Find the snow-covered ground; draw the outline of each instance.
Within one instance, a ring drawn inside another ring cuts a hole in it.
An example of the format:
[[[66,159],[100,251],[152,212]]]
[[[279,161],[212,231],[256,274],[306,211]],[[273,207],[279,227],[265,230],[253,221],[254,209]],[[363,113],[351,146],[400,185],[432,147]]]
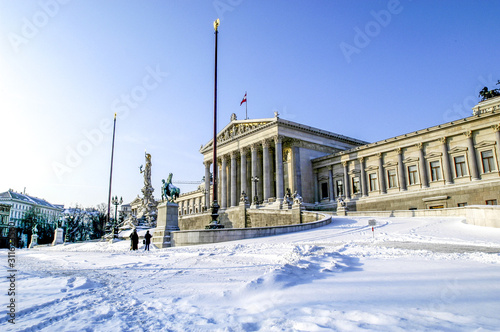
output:
[[[1,278],[2,298],[0,330],[21,331],[407,331],[500,331],[500,230],[464,224],[460,219],[433,218],[359,218],[334,218],[331,225],[309,231],[278,236],[207,245],[158,250],[130,252],[128,240],[114,243],[96,242],[17,250],[17,313],[15,326],[7,322],[8,280]],[[376,219],[375,239],[368,223],[369,219]],[[3,249],[1,260],[7,264],[7,252]]]

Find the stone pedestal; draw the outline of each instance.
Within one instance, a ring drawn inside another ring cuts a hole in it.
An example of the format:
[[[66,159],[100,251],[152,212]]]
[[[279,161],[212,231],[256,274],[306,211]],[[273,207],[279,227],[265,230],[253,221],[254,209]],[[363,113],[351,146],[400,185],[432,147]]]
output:
[[[52,243],[53,246],[58,244],[62,244],[64,243],[64,239],[63,236],[64,230],[61,228],[57,228],[55,231],[54,235],[54,239]]]
[[[302,222],[302,204],[297,202],[292,205],[292,220],[293,224],[301,224]]]
[[[178,220],[178,204],[169,202],[162,202],[158,205],[157,226],[153,231],[153,235],[152,242],[157,248],[164,248],[174,246],[174,245],[171,241],[171,231],[179,231]]]
[[[38,236],[37,234],[33,234],[31,237],[31,241],[28,247],[28,248],[32,248],[37,245],[38,245],[37,240],[38,240]]]
[[[347,208],[342,206],[343,207],[338,207],[337,210],[337,216],[347,216],[347,212],[348,210]]]

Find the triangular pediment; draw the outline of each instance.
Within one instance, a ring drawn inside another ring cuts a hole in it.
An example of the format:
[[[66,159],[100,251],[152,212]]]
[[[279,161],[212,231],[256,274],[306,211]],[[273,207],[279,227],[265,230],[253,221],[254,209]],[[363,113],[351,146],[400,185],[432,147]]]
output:
[[[378,170],[379,167],[374,165],[371,165],[367,167],[366,166],[365,171],[371,171]]]
[[[447,152],[450,154],[453,154],[467,151],[469,149],[466,147],[455,147],[451,149]]]
[[[475,148],[484,148],[492,146],[496,144],[496,142],[494,141],[482,141],[478,143],[475,146]]]
[[[269,119],[259,119],[237,120],[232,121],[217,134],[217,143],[219,144],[227,142],[258,131],[263,128],[271,124],[276,122],[277,118],[271,118]],[[211,150],[213,145],[213,139],[199,149],[202,154],[204,151]]]
[[[427,159],[438,158],[442,156],[442,153],[440,152],[432,152],[425,155],[426,160]]]
[[[394,167],[398,165],[398,162],[390,161],[388,162],[383,165],[384,167],[385,168],[390,167]]]
[[[418,162],[419,160],[419,158],[417,157],[409,157],[403,160],[405,161],[402,162],[407,163]]]

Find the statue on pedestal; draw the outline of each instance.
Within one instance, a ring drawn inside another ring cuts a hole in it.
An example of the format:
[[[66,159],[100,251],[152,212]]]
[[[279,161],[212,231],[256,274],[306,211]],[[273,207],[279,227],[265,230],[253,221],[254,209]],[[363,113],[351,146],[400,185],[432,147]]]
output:
[[[141,200],[141,205],[138,209],[137,215],[130,214],[124,222],[122,227],[120,227],[121,229],[130,228],[134,228],[140,224],[138,223],[144,223],[150,227],[155,227],[156,223],[157,215],[157,203],[153,196],[154,189],[151,183],[151,166],[152,168],[151,155],[145,151],[145,166],[143,170],[143,164],[139,168],[141,173],[144,177],[144,186],[142,189],[143,196]]]

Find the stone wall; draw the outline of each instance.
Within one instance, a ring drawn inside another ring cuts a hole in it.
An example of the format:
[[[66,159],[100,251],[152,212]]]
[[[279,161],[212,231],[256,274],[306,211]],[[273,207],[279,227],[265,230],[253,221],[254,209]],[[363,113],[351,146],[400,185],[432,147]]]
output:
[[[261,208],[253,209],[240,205],[240,206],[227,209],[219,213],[219,221],[226,229],[235,228],[248,228],[291,225],[300,224],[304,222],[316,221],[315,216],[311,217],[306,213],[301,211],[298,206],[291,209],[280,210],[278,209],[267,209]],[[179,228],[182,230],[196,230],[203,229],[211,222],[211,217],[208,212],[203,214],[191,215],[182,216],[179,220]]]
[[[384,211],[418,209],[430,209],[436,207],[450,208],[459,206],[459,204],[474,205],[485,205],[485,201],[495,199],[500,202],[500,181],[480,181],[459,185],[451,185],[441,188],[430,188],[421,190],[414,192],[400,192],[396,194],[389,194],[378,196],[375,198],[366,198],[359,200],[351,200],[348,204],[350,211]]]
[[[466,223],[479,226],[492,227],[500,228],[500,206],[470,206],[455,208],[435,209],[413,210],[374,211],[364,211],[348,212],[347,217],[363,216],[374,217],[462,217]]]
[[[321,218],[321,220],[303,224],[280,226],[263,227],[241,228],[232,228],[216,230],[208,230],[202,229],[186,231],[171,232],[172,240],[172,246],[182,246],[202,244],[214,243],[231,241],[258,237],[271,236],[293,232],[308,230],[327,225],[331,222],[331,216],[317,213],[312,213],[307,219]],[[263,217],[264,213],[257,213]],[[310,215],[306,211],[304,215]],[[280,217],[276,213],[274,217]]]

